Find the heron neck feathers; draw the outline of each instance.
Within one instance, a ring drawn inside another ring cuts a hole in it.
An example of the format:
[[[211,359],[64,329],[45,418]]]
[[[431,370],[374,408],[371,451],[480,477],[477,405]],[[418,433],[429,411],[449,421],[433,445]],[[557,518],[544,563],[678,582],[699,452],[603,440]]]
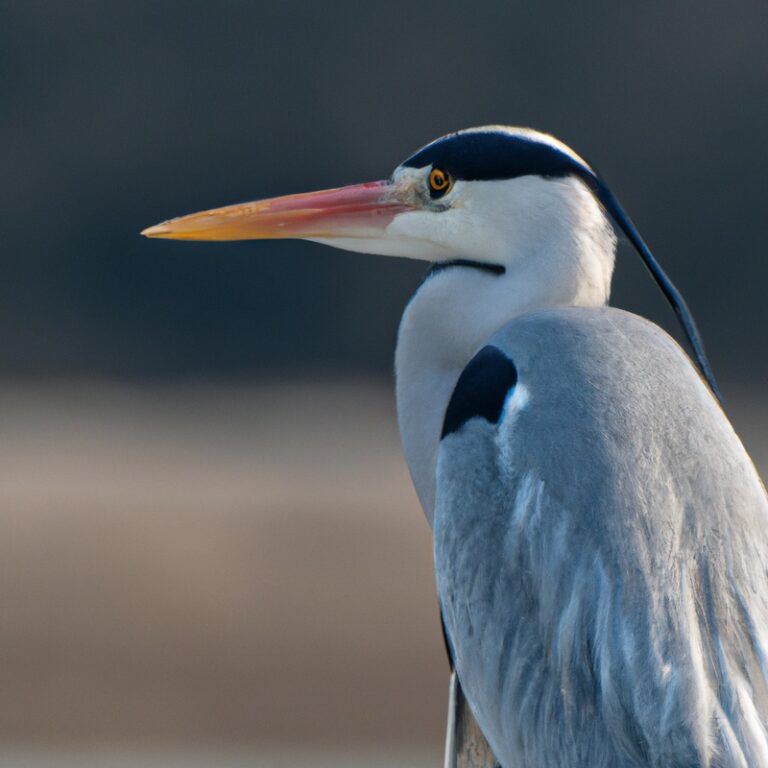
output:
[[[494,333],[515,317],[539,309],[560,306],[602,306],[608,302],[615,249],[615,238],[612,228],[596,202],[585,190],[586,197],[568,197],[569,202],[556,213],[548,211],[548,220],[527,228],[532,237],[521,238],[522,226],[513,240],[515,247],[504,259],[505,274],[499,275],[468,267],[453,267],[439,271],[425,280],[405,310],[400,326],[395,359],[398,419],[406,459],[423,508],[431,524],[434,501],[435,467],[443,416],[459,375],[469,361]]]

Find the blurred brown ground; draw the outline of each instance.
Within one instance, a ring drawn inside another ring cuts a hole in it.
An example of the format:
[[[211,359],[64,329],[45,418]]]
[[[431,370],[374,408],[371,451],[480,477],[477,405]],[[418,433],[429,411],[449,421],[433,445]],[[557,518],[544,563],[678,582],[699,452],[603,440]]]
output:
[[[392,741],[440,743],[447,673],[433,584],[430,536],[400,455],[390,388],[373,384],[135,388],[74,382],[64,385],[7,386],[0,390],[3,436],[0,447],[0,740],[47,740],[329,742]]]
[[[0,388],[0,743],[118,743],[406,744],[438,753],[442,738],[447,671],[434,592],[430,535],[401,457],[391,387],[371,380],[263,385],[132,386],[89,382],[8,382]],[[724,389],[732,417],[764,477],[768,463],[768,403],[763,393],[726,385]]]

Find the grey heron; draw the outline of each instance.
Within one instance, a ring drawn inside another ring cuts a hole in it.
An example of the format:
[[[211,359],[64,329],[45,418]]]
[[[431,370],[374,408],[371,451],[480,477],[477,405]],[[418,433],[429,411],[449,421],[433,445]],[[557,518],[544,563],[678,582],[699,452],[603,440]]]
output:
[[[214,209],[164,222],[143,231],[149,237],[201,240],[303,238],[354,251],[427,260],[433,266],[403,313],[395,356],[397,411],[405,455],[422,507],[433,529],[437,584],[446,640],[460,686],[491,749],[503,768],[697,766],[768,766],[768,498],[757,472],[719,404],[716,386],[690,312],[605,183],[585,160],[547,133],[490,125],[447,135],[418,150],[383,181]],[[679,316],[696,364],[660,327],[608,305],[616,241],[611,219],[627,234]]]

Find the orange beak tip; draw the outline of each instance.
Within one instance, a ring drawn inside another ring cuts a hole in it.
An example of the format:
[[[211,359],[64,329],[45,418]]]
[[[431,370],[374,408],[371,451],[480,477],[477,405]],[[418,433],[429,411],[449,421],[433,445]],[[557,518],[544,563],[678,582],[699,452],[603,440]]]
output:
[[[139,233],[143,236],[149,238],[161,238],[169,234],[168,228],[165,226],[165,222],[160,224],[154,225],[144,229]]]

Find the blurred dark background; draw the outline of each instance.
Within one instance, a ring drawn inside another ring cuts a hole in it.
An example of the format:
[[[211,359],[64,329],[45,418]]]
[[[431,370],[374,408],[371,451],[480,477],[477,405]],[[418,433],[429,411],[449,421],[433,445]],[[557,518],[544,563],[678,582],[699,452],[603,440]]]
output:
[[[169,216],[241,200],[383,177],[416,147],[449,130],[489,122],[532,125],[556,134],[599,167],[694,308],[720,376],[766,376],[765,238],[768,114],[768,6],[761,0],[732,4],[690,2],[655,4],[539,2],[233,2],[26,2],[0,2],[0,145],[3,159],[1,219],[3,280],[0,284],[0,369],[8,373],[91,373],[128,376],[257,375],[288,369],[389,372],[398,316],[425,267],[417,263],[351,255],[304,243],[196,245],[143,241],[137,231]],[[623,249],[616,279],[615,303],[667,321],[668,317],[629,248]]]
[[[312,2],[0,0],[0,766],[57,766],[425,766],[440,764],[447,673],[431,572],[431,540],[399,451],[390,367],[398,320],[426,265],[345,253],[306,243],[185,244],[141,239],[140,229],[174,215],[244,200],[384,177],[416,148],[444,132],[485,122],[529,125],[557,134],[600,169],[693,307],[732,417],[764,477],[768,465],[766,201],[768,197],[768,5],[765,1],[646,3],[592,2]],[[613,301],[674,329],[674,322],[632,250],[621,245]]]

